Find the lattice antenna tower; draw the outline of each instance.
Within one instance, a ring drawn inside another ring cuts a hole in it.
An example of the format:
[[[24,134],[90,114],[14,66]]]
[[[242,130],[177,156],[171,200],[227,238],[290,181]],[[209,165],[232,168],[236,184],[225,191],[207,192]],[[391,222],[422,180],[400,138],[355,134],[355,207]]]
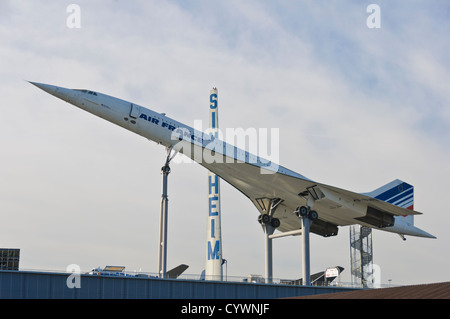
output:
[[[364,288],[373,288],[373,259],[372,236],[372,229],[369,227],[357,225],[352,225],[350,228],[350,245],[351,269],[352,285],[359,285]]]

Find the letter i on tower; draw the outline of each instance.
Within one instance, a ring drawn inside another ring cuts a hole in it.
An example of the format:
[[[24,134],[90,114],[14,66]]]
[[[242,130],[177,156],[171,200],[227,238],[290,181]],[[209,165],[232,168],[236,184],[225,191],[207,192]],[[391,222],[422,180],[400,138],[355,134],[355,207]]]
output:
[[[222,268],[222,252],[221,229],[220,194],[220,181],[219,176],[209,171],[208,174],[208,205],[207,228],[207,241],[205,275],[205,279],[210,280],[217,280],[221,281],[223,277]],[[217,88],[214,87],[210,92],[210,99],[209,126],[211,134],[218,138],[218,93]]]

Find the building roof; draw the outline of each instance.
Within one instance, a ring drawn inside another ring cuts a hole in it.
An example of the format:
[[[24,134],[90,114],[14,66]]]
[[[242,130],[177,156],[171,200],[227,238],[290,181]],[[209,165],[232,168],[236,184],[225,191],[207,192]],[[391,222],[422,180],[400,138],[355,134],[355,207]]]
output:
[[[416,285],[385,288],[361,290],[356,290],[344,292],[297,297],[293,297],[289,299],[366,299],[450,299],[450,282],[444,282],[442,283],[437,283]]]

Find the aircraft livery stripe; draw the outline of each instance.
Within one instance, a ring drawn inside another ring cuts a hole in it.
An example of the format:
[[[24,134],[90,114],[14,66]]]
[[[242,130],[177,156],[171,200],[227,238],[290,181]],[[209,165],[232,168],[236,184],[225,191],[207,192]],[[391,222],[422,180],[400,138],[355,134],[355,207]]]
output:
[[[388,202],[398,206],[402,206],[402,208],[405,202],[409,202],[413,201],[413,194],[411,194],[408,196],[395,201],[390,201]]]
[[[385,200],[387,202],[392,203],[399,202],[406,199],[408,196],[408,198],[413,196],[413,190],[412,188],[399,194],[389,199]]]
[[[406,208],[414,204],[413,198],[411,198],[405,201],[403,201],[399,203],[394,203],[394,205],[404,208]]]
[[[401,194],[407,191],[408,192],[412,192],[413,190],[413,186],[405,183],[399,185],[394,187],[387,191],[375,197],[377,199],[384,201],[388,201],[399,195],[399,194],[400,190],[399,188],[402,186],[404,187],[402,193],[400,193]]]

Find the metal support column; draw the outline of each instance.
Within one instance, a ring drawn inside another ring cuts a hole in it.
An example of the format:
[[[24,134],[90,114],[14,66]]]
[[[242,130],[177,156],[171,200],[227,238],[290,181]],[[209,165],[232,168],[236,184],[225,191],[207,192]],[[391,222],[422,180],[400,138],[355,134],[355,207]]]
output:
[[[273,264],[272,243],[272,238],[270,238],[270,235],[272,235],[275,229],[271,224],[263,224],[263,228],[265,235],[265,283],[271,283],[273,279]]]
[[[167,156],[165,164],[161,169],[163,177],[162,182],[161,210],[160,221],[160,227],[159,231],[160,235],[159,244],[158,250],[159,250],[158,264],[159,274],[159,278],[166,278],[167,268],[167,241],[168,219],[168,197],[167,193],[168,185],[168,176],[170,172],[170,168],[169,164],[172,159],[176,154],[176,151],[171,157],[172,147],[167,148]]]
[[[307,286],[311,286],[310,267],[310,227],[313,222],[318,219],[318,214],[315,210],[311,210],[309,206],[302,206],[297,208],[295,214],[299,217],[301,225],[302,241],[302,275],[303,285]]]
[[[308,216],[301,216],[302,228],[302,271],[303,285],[309,286],[311,285],[310,276],[310,233],[309,229],[312,222]]]
[[[262,210],[268,212],[268,214],[262,214],[257,218],[262,227],[264,232],[265,240],[265,283],[271,283],[273,279],[273,267],[272,240],[272,236],[276,228],[280,226],[280,220],[274,217],[275,211],[278,206],[283,200],[278,198],[268,199],[270,198],[261,198],[256,200],[262,209]]]

